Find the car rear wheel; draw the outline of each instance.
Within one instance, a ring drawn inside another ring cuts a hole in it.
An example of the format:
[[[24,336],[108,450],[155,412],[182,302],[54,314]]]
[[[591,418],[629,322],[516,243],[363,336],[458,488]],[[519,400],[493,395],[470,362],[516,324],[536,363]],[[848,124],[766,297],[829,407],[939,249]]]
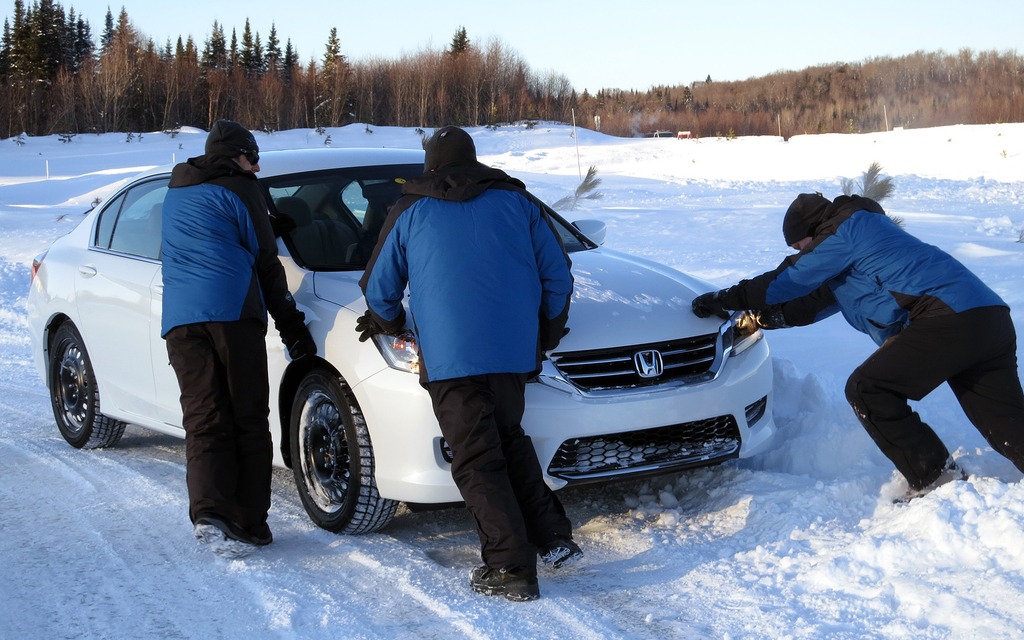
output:
[[[380,497],[375,483],[373,450],[364,418],[350,390],[336,375],[325,370],[314,370],[305,377],[298,388],[292,405],[290,431],[293,471],[299,495],[308,514],[316,525],[336,533],[353,534],[372,532],[383,528],[394,516],[399,502]]]
[[[71,323],[67,322],[61,325],[55,333],[50,351],[49,378],[49,389],[52,409],[60,432],[66,441],[74,447],[87,449],[113,446],[120,440],[127,424],[103,415],[99,412],[100,403],[99,392],[91,363],[80,334]]]

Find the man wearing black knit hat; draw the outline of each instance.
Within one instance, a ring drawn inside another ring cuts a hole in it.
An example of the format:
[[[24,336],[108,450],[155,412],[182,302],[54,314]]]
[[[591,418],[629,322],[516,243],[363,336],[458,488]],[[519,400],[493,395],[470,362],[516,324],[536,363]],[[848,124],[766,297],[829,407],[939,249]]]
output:
[[[264,197],[256,182],[260,150],[251,132],[236,122],[221,119],[214,124],[206,140],[205,154],[175,165],[163,207],[162,232],[163,315],[161,332],[179,384],[186,437],[186,480],[189,496],[189,514],[196,538],[222,555],[236,558],[273,541],[267,518],[271,500],[272,442],[269,427],[269,389],[265,335],[268,309],[292,359],[315,353],[317,348],[289,292]]]
[[[571,525],[559,501],[545,483],[532,442],[521,427],[526,379],[538,368],[542,353],[556,347],[564,332],[573,285],[568,258],[548,218],[550,209],[526,190],[522,182],[477,162],[474,141],[465,130],[448,126],[437,131],[425,144],[425,173],[403,185],[403,196],[393,205],[361,282],[368,309],[356,325],[363,341],[375,333],[401,330],[406,323],[402,301],[406,287],[421,360],[420,377],[430,396],[442,434],[453,452],[452,474],[477,527],[484,565],[472,571],[470,582],[476,592],[522,601],[538,598],[537,557],[555,569],[583,556],[571,536]]]
[[[853,327],[871,336],[880,348],[853,372],[846,385],[846,396],[864,428],[908,482],[908,499],[951,480],[964,478],[942,441],[909,405],[908,400],[920,400],[944,382],[951,388],[971,422],[995,450],[1024,472],[1024,397],[1017,371],[1015,330],[1006,303],[974,274],[948,254],[913,237],[886,216],[878,202],[858,196],[838,196],[833,202],[816,193],[798,195],[785,214],[783,227],[786,244],[799,251],[774,270],[722,290],[697,296],[692,305],[695,315],[729,317],[729,310],[752,310],[760,327],[770,329],[809,324],[840,311]]]

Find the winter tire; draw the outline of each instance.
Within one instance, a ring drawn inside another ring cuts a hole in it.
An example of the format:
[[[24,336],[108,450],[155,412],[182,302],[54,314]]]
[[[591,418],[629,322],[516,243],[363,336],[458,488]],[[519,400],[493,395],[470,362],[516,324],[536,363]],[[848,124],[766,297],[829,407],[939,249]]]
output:
[[[347,534],[367,533],[381,529],[394,517],[399,502],[382,498],[377,491],[374,473],[374,457],[366,423],[351,391],[338,377],[325,370],[314,370],[305,377],[297,389],[291,412],[290,441],[293,458],[292,467],[299,495],[311,520],[320,527],[333,532]]]
[[[49,389],[52,408],[59,432],[72,447],[87,449],[115,446],[123,434],[127,424],[100,414],[100,396],[90,359],[80,335],[71,322],[61,324],[55,333],[50,350],[49,377]]]

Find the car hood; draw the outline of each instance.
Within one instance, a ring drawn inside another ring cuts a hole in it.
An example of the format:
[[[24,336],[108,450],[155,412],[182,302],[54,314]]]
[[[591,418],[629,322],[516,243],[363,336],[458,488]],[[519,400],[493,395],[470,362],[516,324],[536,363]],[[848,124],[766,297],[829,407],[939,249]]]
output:
[[[663,341],[716,332],[722,321],[716,319],[700,319],[692,314],[691,301],[698,294],[714,289],[710,284],[659,264],[603,248],[570,254],[573,262],[574,289],[568,324],[570,331],[561,342],[559,351],[587,350]]]
[[[574,289],[568,324],[570,330],[559,346],[560,351],[590,350],[662,341],[716,332],[721,323],[717,318],[699,319],[691,312],[691,301],[696,295],[714,289],[711,284],[656,263],[601,247],[571,254]],[[317,297],[348,308],[360,315],[366,307],[357,283],[362,272],[318,272],[314,279],[314,292]]]

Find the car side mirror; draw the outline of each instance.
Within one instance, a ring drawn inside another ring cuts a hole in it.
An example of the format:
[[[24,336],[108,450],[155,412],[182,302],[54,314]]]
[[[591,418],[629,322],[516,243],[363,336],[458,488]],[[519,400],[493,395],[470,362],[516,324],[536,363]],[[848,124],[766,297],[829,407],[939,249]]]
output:
[[[593,219],[576,220],[572,223],[575,228],[581,232],[588,238],[598,245],[603,245],[606,236],[607,228],[606,224],[602,221]]]

